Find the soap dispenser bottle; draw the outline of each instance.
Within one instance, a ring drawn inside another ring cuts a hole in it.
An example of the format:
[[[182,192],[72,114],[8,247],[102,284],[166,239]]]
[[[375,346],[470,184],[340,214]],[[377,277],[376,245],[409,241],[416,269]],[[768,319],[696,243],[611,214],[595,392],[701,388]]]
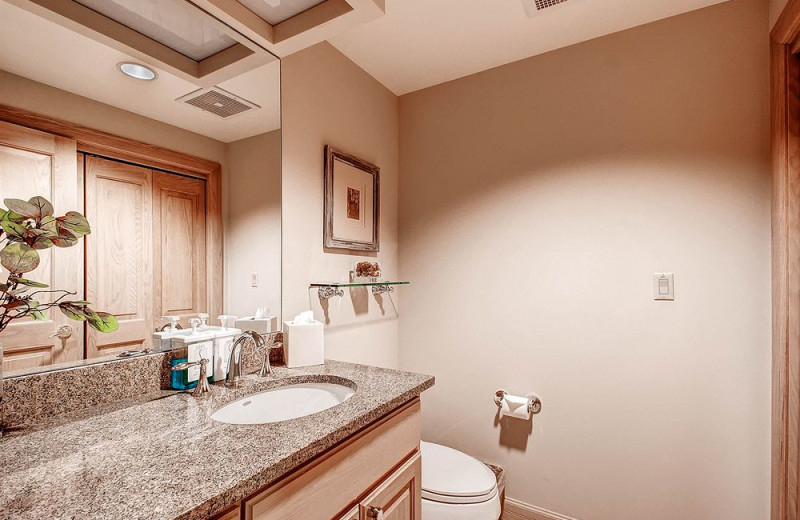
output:
[[[191,363],[205,359],[211,365],[214,360],[214,334],[198,330],[202,320],[194,318],[189,321],[192,327],[191,333],[184,335],[180,335],[172,337],[173,353],[172,366],[186,362]],[[179,390],[185,390],[193,388],[197,385],[200,375],[200,368],[196,364],[186,370],[172,371],[172,387]],[[213,370],[206,376],[209,382],[213,381]]]

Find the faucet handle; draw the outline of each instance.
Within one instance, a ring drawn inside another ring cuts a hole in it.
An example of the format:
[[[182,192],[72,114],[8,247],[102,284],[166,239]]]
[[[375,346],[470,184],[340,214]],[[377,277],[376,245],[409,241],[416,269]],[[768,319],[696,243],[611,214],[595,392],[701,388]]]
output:
[[[211,393],[211,390],[207,378],[207,371],[208,359],[202,358],[197,361],[179,363],[172,367],[172,371],[188,370],[188,369],[199,365],[200,369],[199,379],[197,385],[192,393],[193,397],[205,397]]]

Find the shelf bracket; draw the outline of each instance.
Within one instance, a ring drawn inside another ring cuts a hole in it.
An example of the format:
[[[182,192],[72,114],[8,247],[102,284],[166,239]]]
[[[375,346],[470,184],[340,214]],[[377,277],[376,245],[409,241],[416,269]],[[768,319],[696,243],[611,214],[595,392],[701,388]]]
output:
[[[371,287],[372,295],[379,295],[387,293],[391,293],[394,292],[394,287],[389,285],[375,285]]]
[[[344,292],[342,289],[330,286],[326,286],[318,288],[318,296],[320,300],[327,300],[335,296],[339,296],[340,297],[344,296]]]

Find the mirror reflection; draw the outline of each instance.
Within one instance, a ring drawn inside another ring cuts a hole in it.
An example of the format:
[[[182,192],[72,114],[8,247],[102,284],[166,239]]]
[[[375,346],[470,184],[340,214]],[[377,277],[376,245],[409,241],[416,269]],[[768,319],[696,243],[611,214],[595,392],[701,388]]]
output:
[[[5,29],[0,35],[0,205],[4,219],[1,245],[7,248],[0,274],[5,307],[0,312],[2,367],[5,377],[168,349],[164,333],[220,326],[220,316],[229,328],[237,325],[265,332],[277,330],[281,317],[281,194],[280,61],[200,11],[189,12],[192,22],[176,24],[175,33],[147,36],[135,31],[147,25],[142,14],[120,2],[91,18],[97,25],[89,27],[23,0],[13,5],[0,1],[0,15]],[[229,45],[192,57],[184,55],[185,49],[203,46],[211,26]],[[88,10],[100,3],[66,1]]]

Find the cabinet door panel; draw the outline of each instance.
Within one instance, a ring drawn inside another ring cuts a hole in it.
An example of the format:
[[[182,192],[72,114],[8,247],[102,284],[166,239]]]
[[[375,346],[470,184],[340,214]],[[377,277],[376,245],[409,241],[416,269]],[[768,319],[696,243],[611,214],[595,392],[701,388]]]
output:
[[[417,452],[391,476],[381,483],[375,491],[361,503],[361,517],[368,520],[421,520],[421,455]]]
[[[184,326],[188,326],[188,319],[201,312],[207,312],[206,248],[205,181],[159,172],[154,172],[153,198],[154,202],[155,286],[155,320],[164,315],[179,315]]]
[[[0,193],[3,198],[15,198],[27,200],[34,196],[43,196],[52,202],[58,215],[62,215],[69,211],[83,211],[83,199],[78,195],[82,189],[82,179],[77,167],[76,141],[0,121]],[[83,324],[67,319],[57,308],[46,312],[46,321],[18,320],[9,325],[2,336],[4,370],[9,372],[62,362],[77,360],[83,358]],[[53,248],[39,251],[40,263],[36,270],[25,274],[26,278],[47,284],[53,289],[66,290],[76,293],[70,299],[83,299],[82,246],[78,245],[70,248]],[[73,331],[70,337],[63,340],[50,336],[62,325],[69,325]],[[42,303],[52,301],[52,296],[46,293],[39,293],[36,299]],[[0,276],[4,280],[8,273],[0,267]]]
[[[146,168],[93,157],[86,157],[86,194],[87,216],[92,226],[92,234],[87,237],[87,296],[96,309],[106,311],[116,316],[119,322],[119,330],[109,334],[100,333],[88,328],[87,357],[100,357],[131,349],[150,348],[153,318],[152,221],[152,171]]]
[[[244,506],[245,520],[325,520],[338,519],[340,514],[376,485],[401,461],[405,459],[412,453],[418,453],[420,434],[419,401],[406,407],[315,462],[246,502]],[[366,519],[362,509],[361,520]]]

